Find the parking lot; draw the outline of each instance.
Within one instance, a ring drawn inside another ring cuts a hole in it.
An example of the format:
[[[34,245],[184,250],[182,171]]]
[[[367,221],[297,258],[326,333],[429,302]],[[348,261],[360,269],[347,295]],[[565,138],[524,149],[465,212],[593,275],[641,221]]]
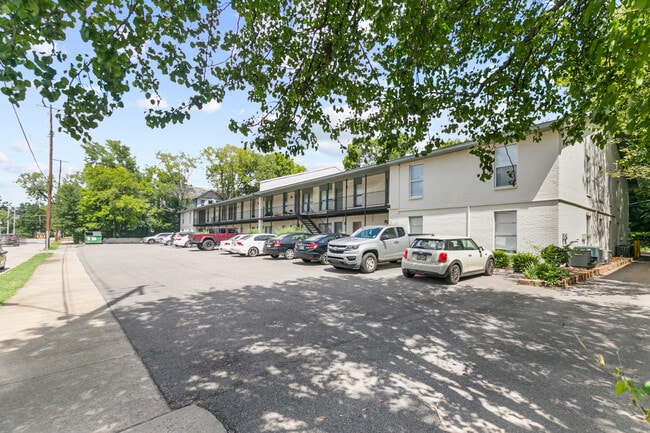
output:
[[[399,265],[381,266],[375,273],[367,275],[320,265],[267,257],[237,257],[222,252],[149,245],[85,245],[76,250],[170,405],[175,408],[194,403],[209,409],[230,432],[388,432],[647,431],[647,425],[634,412],[626,396],[615,396],[612,378],[596,364],[591,355],[601,353],[609,364],[623,362],[627,374],[647,375],[650,362],[650,287],[623,287],[621,283],[601,280],[564,291],[518,286],[511,274],[465,278],[455,287],[429,278],[404,279]],[[582,349],[576,337],[582,340],[592,354]]]

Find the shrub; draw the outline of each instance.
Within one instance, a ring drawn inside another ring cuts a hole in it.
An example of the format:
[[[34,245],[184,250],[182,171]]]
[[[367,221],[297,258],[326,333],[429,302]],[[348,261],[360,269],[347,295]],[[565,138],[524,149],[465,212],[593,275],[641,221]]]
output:
[[[495,261],[495,267],[498,268],[508,268],[511,264],[512,258],[511,260],[511,255],[503,251],[499,250],[494,250],[493,253]]]
[[[545,281],[550,284],[555,285],[557,284],[569,274],[568,269],[546,263],[529,262],[522,271],[523,276],[528,279],[536,279]]]
[[[522,271],[523,276],[527,279],[533,280],[534,279],[538,279],[539,266],[541,266],[537,263],[531,262],[526,265],[526,266]]]
[[[544,248],[541,252],[541,256],[545,263],[558,267],[563,266],[568,264],[570,259],[570,244],[564,247],[555,246],[551,244]]]
[[[534,263],[539,264],[539,258],[533,254],[527,253],[517,253],[512,257],[513,263],[513,270],[516,272],[521,273],[530,263]]]
[[[289,226],[278,230],[276,233],[276,235],[280,235],[282,234],[296,232],[300,232],[304,230],[299,226],[295,225],[292,226]]]
[[[552,265],[547,263],[543,263],[539,265],[537,273],[537,278],[545,281],[551,284],[557,284],[569,274],[568,269],[564,269],[558,266]]]

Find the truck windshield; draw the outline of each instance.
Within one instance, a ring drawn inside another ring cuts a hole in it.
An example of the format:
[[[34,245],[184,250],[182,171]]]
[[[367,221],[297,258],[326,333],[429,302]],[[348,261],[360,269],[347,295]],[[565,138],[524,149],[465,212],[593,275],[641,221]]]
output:
[[[352,235],[353,237],[364,238],[374,238],[378,236],[381,231],[381,227],[376,227],[372,228],[364,228],[360,229]]]

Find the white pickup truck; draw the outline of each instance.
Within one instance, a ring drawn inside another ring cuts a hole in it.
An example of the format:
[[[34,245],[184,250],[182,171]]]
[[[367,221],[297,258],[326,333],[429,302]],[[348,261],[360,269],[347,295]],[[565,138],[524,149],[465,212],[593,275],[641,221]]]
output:
[[[402,226],[392,226],[378,225],[376,226],[366,226],[359,229],[349,237],[331,241],[328,246],[327,257],[331,265],[337,268],[359,269],[364,273],[373,273],[380,262],[400,262],[404,250],[410,245],[410,238]]]

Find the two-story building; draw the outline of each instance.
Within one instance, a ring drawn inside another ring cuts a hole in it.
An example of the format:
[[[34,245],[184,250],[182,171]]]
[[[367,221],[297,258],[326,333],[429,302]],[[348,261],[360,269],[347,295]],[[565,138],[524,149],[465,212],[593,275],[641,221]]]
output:
[[[425,156],[404,157],[387,163],[346,171],[330,168],[261,182],[260,192],[191,210],[194,230],[215,226],[233,226],[244,232],[253,229],[271,233],[290,225],[301,225],[313,233],[335,231],[352,232],[363,225],[391,223],[405,226],[410,233],[426,233],[468,235],[487,248],[515,252],[530,252],[550,244],[596,245],[614,252],[615,245],[628,243],[628,197],[626,180],[609,176],[619,155],[616,146],[599,149],[587,137],[571,146],[563,146],[561,136],[546,124],[540,126],[543,135],[538,143],[531,137],[519,143],[495,147],[494,175],[490,181],[478,180],[479,166],[477,157],[469,153],[474,143],[463,143],[436,150]]]

